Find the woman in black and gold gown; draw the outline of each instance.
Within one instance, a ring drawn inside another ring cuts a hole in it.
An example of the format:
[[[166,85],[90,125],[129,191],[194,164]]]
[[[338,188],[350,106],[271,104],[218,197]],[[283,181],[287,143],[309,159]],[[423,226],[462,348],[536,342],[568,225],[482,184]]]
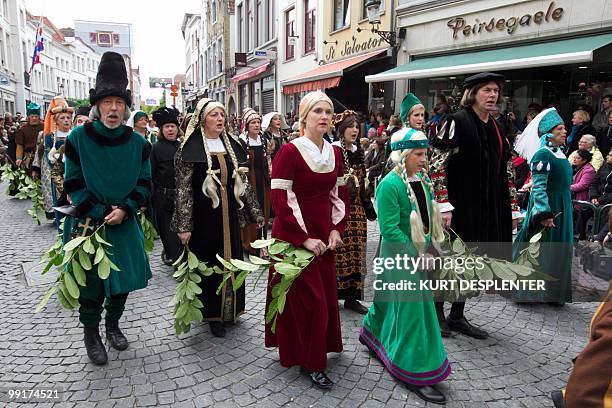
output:
[[[176,200],[171,229],[176,232],[184,245],[188,244],[199,260],[210,266],[215,265],[222,267],[216,258],[217,253],[227,260],[233,258],[242,259],[240,230],[245,218],[250,218],[249,222],[264,222],[255,197],[245,180],[246,166],[246,153],[240,142],[227,132],[225,118],[225,108],[220,102],[203,98],[198,104],[187,129],[186,136],[175,157],[176,185]],[[208,321],[213,335],[220,337],[225,336],[224,322],[234,322],[245,309],[245,294],[244,285],[234,293],[231,284],[226,284],[217,296],[216,291],[223,278],[220,274],[202,278],[201,283],[204,321]]]

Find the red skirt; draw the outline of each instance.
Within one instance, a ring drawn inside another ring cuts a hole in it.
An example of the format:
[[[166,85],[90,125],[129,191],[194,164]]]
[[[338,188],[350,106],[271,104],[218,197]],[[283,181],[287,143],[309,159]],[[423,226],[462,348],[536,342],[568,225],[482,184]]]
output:
[[[271,325],[265,325],[265,347],[279,347],[280,362],[282,366],[287,367],[298,365],[311,372],[316,371],[325,371],[327,364],[327,353],[343,351],[339,313],[335,265],[335,252],[329,250],[323,255],[315,258],[296,280],[288,293],[285,308],[282,314],[278,315],[276,326],[276,333],[271,333]],[[278,276],[271,281],[272,270],[269,274],[266,304],[266,312],[271,299],[271,288],[280,280]]]

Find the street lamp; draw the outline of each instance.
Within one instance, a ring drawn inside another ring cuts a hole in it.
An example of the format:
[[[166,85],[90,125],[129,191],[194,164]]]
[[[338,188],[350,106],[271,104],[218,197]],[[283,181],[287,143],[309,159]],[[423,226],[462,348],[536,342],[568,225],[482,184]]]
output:
[[[366,9],[367,17],[370,24],[380,24],[380,9],[381,1],[379,0],[369,0],[365,5]]]
[[[380,7],[382,2],[379,0],[369,0],[365,5],[368,22],[372,25],[371,32],[377,34],[386,42],[393,48],[396,44],[396,33],[392,31],[387,31],[379,30],[380,22]],[[364,31],[358,27],[357,32]]]

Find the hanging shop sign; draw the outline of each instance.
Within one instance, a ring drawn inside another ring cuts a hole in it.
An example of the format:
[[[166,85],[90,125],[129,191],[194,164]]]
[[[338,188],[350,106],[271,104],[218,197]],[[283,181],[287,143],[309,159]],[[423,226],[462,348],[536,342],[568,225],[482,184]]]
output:
[[[325,56],[325,61],[331,61],[339,57],[345,58],[355,54],[371,51],[381,48],[385,42],[383,38],[374,38],[372,37],[367,40],[358,41],[356,37],[353,35],[351,39],[337,45],[330,45],[328,51]]]
[[[461,34],[465,37],[475,37],[479,35],[497,31],[504,31],[510,35],[514,34],[520,27],[527,27],[533,25],[541,25],[560,21],[564,14],[564,9],[556,6],[554,1],[549,3],[548,7],[545,12],[541,10],[531,14],[525,14],[519,17],[499,18],[493,17],[489,20],[481,21],[477,16],[472,23],[469,25],[467,19],[461,16],[455,17],[447,22],[447,26],[453,31],[453,39],[457,39]]]

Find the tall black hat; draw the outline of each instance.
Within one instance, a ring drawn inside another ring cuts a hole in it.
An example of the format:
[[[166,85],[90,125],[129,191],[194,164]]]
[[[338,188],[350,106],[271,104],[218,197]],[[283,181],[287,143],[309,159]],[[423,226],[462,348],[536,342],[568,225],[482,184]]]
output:
[[[91,106],[80,106],[82,107],[78,107],[75,113],[75,118],[78,116],[89,116],[90,110],[91,110]]]
[[[92,106],[102,99],[109,96],[116,96],[124,99],[129,108],[131,105],[131,91],[127,89],[128,83],[127,73],[125,63],[122,56],[118,53],[109,51],[103,54],[100,62],[96,80],[95,89],[90,89],[90,102]]]
[[[175,108],[164,107],[152,112],[152,116],[160,130],[164,126],[162,125],[169,123],[173,123],[179,126],[178,115],[179,117],[179,111]]]

